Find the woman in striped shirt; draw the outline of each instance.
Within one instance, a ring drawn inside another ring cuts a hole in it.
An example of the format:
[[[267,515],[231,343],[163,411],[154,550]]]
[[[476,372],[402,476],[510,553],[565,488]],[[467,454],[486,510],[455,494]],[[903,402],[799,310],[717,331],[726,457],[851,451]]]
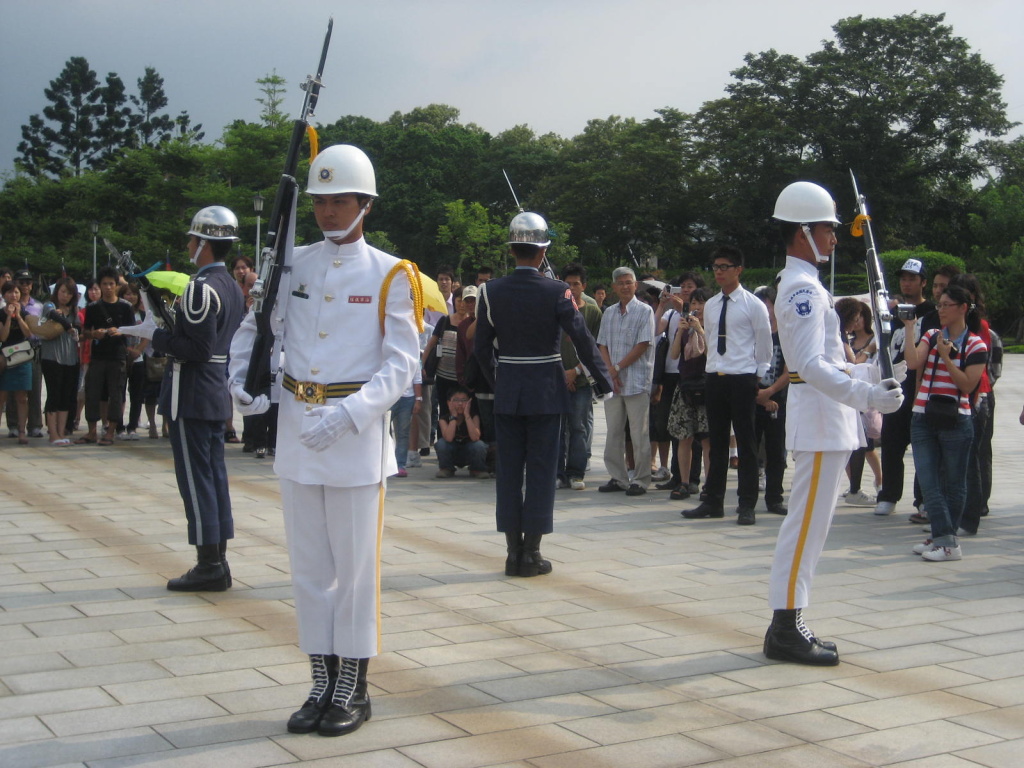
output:
[[[956,526],[962,514],[966,497],[966,477],[969,453],[973,435],[971,397],[981,378],[987,360],[987,348],[979,335],[980,321],[969,294],[963,287],[950,285],[936,304],[941,329],[927,331],[915,347],[907,346],[905,356],[909,368],[920,372],[920,383],[913,406],[911,437],[915,464],[931,526],[931,536],[913,550],[928,561],[960,560],[962,556]],[[929,400],[935,405],[941,398],[956,408],[945,423],[930,414]],[[910,334],[915,321],[904,321]]]

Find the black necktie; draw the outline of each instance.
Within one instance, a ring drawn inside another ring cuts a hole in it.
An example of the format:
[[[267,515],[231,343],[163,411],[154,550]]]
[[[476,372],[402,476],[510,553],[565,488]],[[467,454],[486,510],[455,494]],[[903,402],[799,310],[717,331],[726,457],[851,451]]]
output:
[[[718,335],[717,350],[719,355],[724,355],[726,351],[726,314],[729,298],[723,294],[722,306],[718,326]]]

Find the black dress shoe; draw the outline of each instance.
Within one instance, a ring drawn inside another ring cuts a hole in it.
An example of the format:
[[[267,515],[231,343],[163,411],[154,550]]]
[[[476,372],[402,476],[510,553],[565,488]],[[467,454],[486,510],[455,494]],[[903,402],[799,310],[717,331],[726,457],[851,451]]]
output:
[[[647,493],[647,489],[639,484],[633,483],[628,488],[625,493],[628,496],[639,496],[643,495]]]
[[[680,513],[685,519],[720,518],[724,518],[724,508],[719,505],[704,501],[696,508],[689,510],[685,510]]]
[[[603,485],[599,486],[598,491],[603,493],[627,491],[627,487],[612,478],[609,482]]]
[[[767,658],[775,660],[817,666],[834,666],[839,664],[839,656],[834,643],[817,640],[804,624],[799,610],[775,610],[772,623],[765,636],[763,651]]]
[[[737,523],[739,525],[754,525],[756,522],[755,513],[753,509],[749,507],[741,506],[737,508],[737,516],[738,514]]]
[[[767,511],[772,514],[784,516],[788,514],[788,509],[787,505],[781,502],[771,504],[767,504]]]

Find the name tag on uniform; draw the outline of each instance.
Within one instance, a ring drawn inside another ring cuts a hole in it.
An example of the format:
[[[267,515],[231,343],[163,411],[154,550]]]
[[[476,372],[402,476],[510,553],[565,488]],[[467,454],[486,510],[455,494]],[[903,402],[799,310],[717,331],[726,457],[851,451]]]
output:
[[[348,297],[348,302],[356,304],[368,304],[372,303],[372,296],[357,296],[353,295]]]
[[[309,295],[306,291],[306,285],[301,283],[296,291],[292,291],[291,295],[300,298],[305,299],[309,299]]]

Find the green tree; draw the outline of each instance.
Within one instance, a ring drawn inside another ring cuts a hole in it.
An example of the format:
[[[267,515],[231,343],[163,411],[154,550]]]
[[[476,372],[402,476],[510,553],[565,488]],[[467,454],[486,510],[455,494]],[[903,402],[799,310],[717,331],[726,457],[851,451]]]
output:
[[[167,107],[168,100],[164,91],[164,79],[151,67],[146,67],[144,75],[137,80],[138,93],[129,97],[135,108],[133,126],[137,133],[137,143],[141,146],[156,146],[172,138],[175,121],[169,114],[159,112]]]
[[[256,99],[261,106],[260,118],[267,127],[274,128],[280,128],[285,126],[290,122],[287,114],[281,111],[281,105],[284,101],[286,80],[278,75],[275,68],[271,73],[255,81],[259,86],[263,96]]]
[[[96,119],[94,149],[89,158],[89,166],[95,168],[104,168],[116,154],[134,143],[135,136],[133,114],[128,102],[123,81],[114,73],[108,73],[104,86],[98,89],[99,97],[97,106],[101,109]]]
[[[27,126],[22,126],[23,141],[18,145],[19,159],[26,170],[34,175],[44,172],[57,174],[68,168],[75,176],[80,175],[96,148],[95,130],[96,120],[102,113],[101,96],[97,76],[84,57],[73,57],[68,60],[59,76],[43,91],[50,103],[43,110],[43,116],[57,127],[49,125],[33,114]]]
[[[468,203],[461,199],[444,205],[446,220],[438,227],[437,241],[452,256],[451,263],[460,279],[466,273],[485,265],[493,266],[502,263],[507,248],[505,241],[506,225],[494,221],[485,207],[477,201]]]

